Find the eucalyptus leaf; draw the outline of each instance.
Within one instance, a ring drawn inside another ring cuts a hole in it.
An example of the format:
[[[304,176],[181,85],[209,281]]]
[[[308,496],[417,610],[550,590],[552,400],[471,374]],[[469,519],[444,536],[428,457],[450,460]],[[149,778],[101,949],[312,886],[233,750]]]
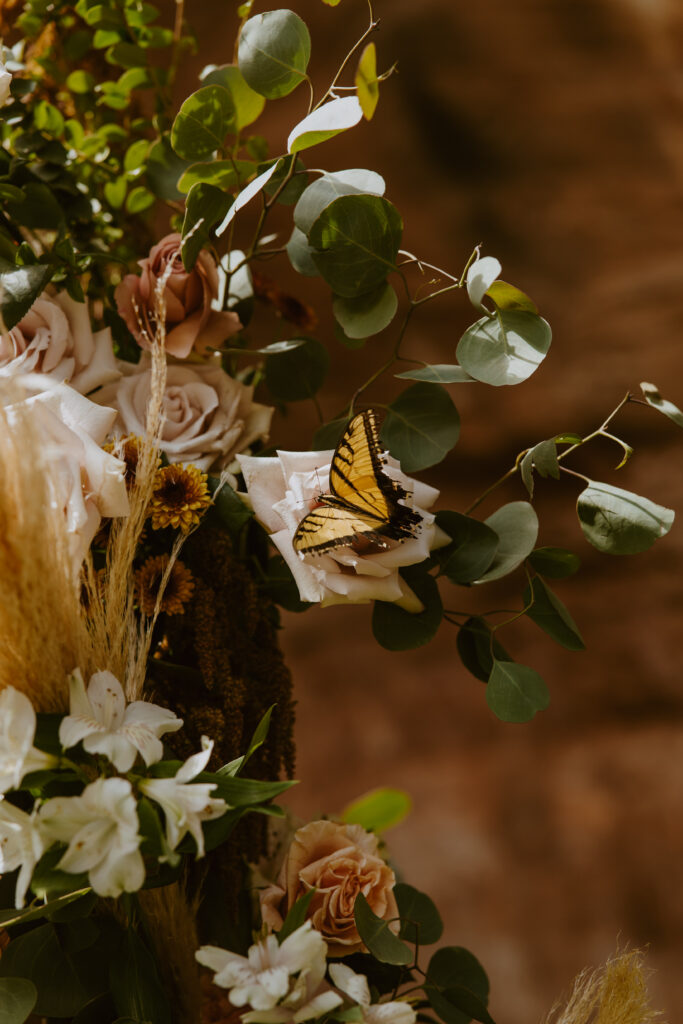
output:
[[[400,938],[413,944],[428,945],[439,941],[443,933],[443,923],[437,908],[431,899],[425,894],[405,883],[398,883],[393,890],[398,907],[401,924]]]
[[[447,392],[437,384],[417,383],[407,389],[389,406],[381,431],[382,440],[393,456],[399,460],[403,471],[409,473],[427,468],[440,462],[457,443],[460,431],[460,419],[456,408]]]
[[[367,831],[381,833],[397,825],[409,814],[412,807],[412,800],[408,794],[400,790],[385,787],[375,789],[363,795],[345,807],[340,816],[342,821],[349,824],[357,824],[361,826]]]
[[[471,377],[462,367],[456,364],[435,364],[425,366],[421,368],[404,371],[394,375],[399,379],[405,379],[443,384],[475,382],[475,378]]]
[[[183,173],[178,182],[179,192],[186,193],[197,183],[202,182],[226,190],[231,190],[241,185],[254,173],[255,167],[254,163],[250,161],[235,159],[237,160],[216,160],[209,162],[200,162],[194,163]]]
[[[560,472],[557,453],[556,439],[549,439],[539,443],[529,450],[523,458],[520,465],[520,474],[530,496],[533,497],[534,490],[533,469],[537,471],[541,477],[545,478],[549,476],[555,479],[560,479]]]
[[[219,489],[220,478],[215,476],[208,476],[208,486],[213,498],[213,511],[220,521],[221,525],[226,529],[230,537],[234,539],[238,538],[247,522],[253,517],[253,512],[237,494],[229,484],[225,481]]]
[[[398,300],[395,290],[387,281],[374,290],[353,298],[335,297],[333,301],[333,312],[336,319],[341,326],[346,336],[353,339],[366,338],[381,332],[392,322],[398,308]]]
[[[502,268],[498,258],[488,257],[478,257],[470,266],[467,273],[466,286],[469,299],[476,308],[486,312],[486,307],[481,303],[484,297],[500,273]]]
[[[569,650],[576,651],[585,650],[585,645],[577,626],[565,605],[551,590],[538,575],[525,590],[523,598],[525,606],[531,605],[526,612],[527,616],[559,644]]]
[[[305,923],[308,910],[316,891],[315,888],[312,888],[302,896],[297,899],[288,912],[281,928],[277,934],[277,939],[280,944],[290,935]]]
[[[432,1007],[444,1022],[464,1022],[473,1020],[486,1024],[496,1024],[484,1004],[471,990],[463,986],[453,986],[443,990],[436,990],[427,985],[425,991]]]
[[[11,977],[7,978],[0,978],[0,1024],[23,1024],[31,1014],[35,1006],[38,994],[34,983],[27,979],[19,977]]]
[[[312,445],[312,450],[325,451],[336,448],[348,423],[348,417],[342,417],[325,424],[316,430],[313,438]]]
[[[534,302],[521,290],[501,280],[496,280],[490,286],[486,292],[486,296],[492,299],[498,308],[504,310],[522,310],[537,314],[538,310]]]
[[[187,197],[185,215],[182,227],[182,238],[181,253],[185,270],[191,270],[194,266],[201,249],[209,242],[211,230],[217,222],[224,218],[232,202],[232,197],[211,185],[199,182],[190,189]]]
[[[269,196],[277,196],[277,202],[281,204],[291,206],[297,203],[308,184],[308,173],[305,166],[300,158],[295,155],[277,160],[278,166],[275,173],[264,187],[265,194]],[[266,165],[260,164],[258,168],[259,174],[267,169],[273,161],[269,161]],[[259,240],[259,245],[265,244],[265,239]],[[295,167],[292,173],[292,163]]]
[[[576,572],[580,566],[580,560],[578,556],[571,552],[558,547],[542,547],[533,550],[529,557],[529,562],[538,574],[547,578],[560,579],[570,576]]]
[[[539,367],[550,347],[552,336],[549,324],[538,315],[527,311],[497,311],[494,315],[481,318],[463,334],[457,346],[456,353],[459,362],[470,375],[478,380],[493,386],[514,385],[527,379]]]
[[[209,69],[201,76],[202,84],[207,85],[219,85],[227,89],[232,97],[234,109],[234,126],[238,131],[254,122],[261,114],[265,105],[265,98],[250,87],[244,78],[237,65],[224,65]]]
[[[39,296],[51,278],[53,271],[51,267],[41,264],[18,267],[1,258],[0,266],[0,330],[11,330],[25,315]]]
[[[464,514],[445,510],[437,513],[436,524],[452,538],[452,543],[434,553],[440,564],[440,574],[446,575],[450,581],[459,584],[466,584],[478,579],[490,567],[499,545],[498,534],[486,524]]]
[[[326,206],[310,230],[309,241],[315,251],[312,257],[321,274],[336,294],[345,297],[353,297],[372,290],[382,283],[395,266],[401,242],[403,225],[400,215],[394,206],[382,197],[367,195],[342,196]]]
[[[183,197],[177,186],[180,178],[193,161],[187,161],[180,158],[174,151],[167,137],[164,137],[152,145],[147,158],[146,180],[150,188],[159,199],[179,201]]]
[[[313,259],[313,249],[309,244],[306,236],[300,229],[295,226],[286,247],[288,257],[293,268],[302,275],[311,277],[320,276],[318,269]]]
[[[361,54],[356,72],[355,81],[359,103],[364,117],[369,121],[374,115],[379,99],[379,83],[377,74],[376,49],[374,42],[367,44]]]
[[[534,547],[538,534],[538,519],[535,511],[530,503],[523,501],[517,501],[504,505],[484,521],[499,537],[499,546],[490,567],[475,581],[477,584],[499,579],[515,571],[530,554]]]
[[[591,481],[578,498],[577,510],[581,527],[585,537],[595,548],[604,553],[618,555],[639,553],[650,548],[655,541],[669,532],[675,517],[674,511],[659,505],[646,498],[605,483]]]
[[[51,1017],[72,1017],[89,1000],[89,995],[77,973],[73,960],[62,948],[54,924],[46,923],[13,939],[4,950],[0,962],[0,978],[22,978],[32,982],[38,993],[35,1009],[36,1015]]]
[[[329,366],[329,355],[325,347],[314,339],[306,338],[300,346],[280,354],[267,356],[265,367],[265,383],[275,397],[284,401],[299,401],[311,398],[320,388],[326,376]]]
[[[288,152],[294,154],[319,144],[358,124],[364,115],[357,97],[350,96],[332,100],[315,109],[293,128],[286,143]]]
[[[314,223],[326,207],[337,198],[344,195],[365,194],[383,196],[386,187],[384,179],[375,172],[360,168],[352,168],[322,175],[305,189],[296,205],[293,216],[295,225],[303,234],[308,235]]]
[[[494,659],[508,662],[512,660],[507,652],[490,628],[484,618],[474,616],[468,619],[459,629],[457,640],[457,651],[464,666],[475,678],[487,683],[493,667]]]
[[[382,963],[405,965],[412,963],[413,953],[390,929],[388,923],[374,914],[362,892],[360,890],[355,898],[354,911],[355,923],[359,934],[364,944],[372,955]]]
[[[306,24],[291,10],[277,10],[264,13],[248,19],[242,28],[240,36],[238,54],[239,69],[244,79],[253,90],[269,99],[279,98],[292,92],[305,78],[311,51],[310,36]]]
[[[392,602],[375,601],[372,618],[372,628],[375,639],[385,649],[395,651],[413,649],[424,645],[430,641],[436,633],[443,617],[443,609],[437,582],[424,569],[417,565],[402,568],[399,573],[424,606],[421,612],[409,612]]]
[[[640,385],[643,395],[648,404],[660,412],[679,426],[683,428],[683,412],[670,401],[662,398],[656,385],[642,381]]]
[[[487,703],[496,716],[503,721],[514,723],[523,723],[531,720],[538,711],[544,710],[549,706],[550,697],[546,684],[538,672],[529,667],[515,663],[495,660],[486,690]]]
[[[446,1024],[466,1024],[471,1015],[450,1002],[446,993],[457,987],[468,990],[485,1007],[488,1001],[489,983],[486,973],[477,958],[469,951],[463,947],[449,946],[437,950],[431,958],[427,971],[425,991],[433,1008]]]
[[[233,219],[237,212],[241,209],[263,190],[266,184],[275,173],[278,167],[277,160],[270,168],[255,178],[255,179],[242,189],[231,206],[225,218],[217,229],[215,233],[220,236],[227,228]]]
[[[174,121],[171,133],[171,144],[176,154],[182,158],[194,161],[205,159],[221,148],[234,118],[234,106],[229,92],[220,86],[210,85],[197,90],[184,101]]]

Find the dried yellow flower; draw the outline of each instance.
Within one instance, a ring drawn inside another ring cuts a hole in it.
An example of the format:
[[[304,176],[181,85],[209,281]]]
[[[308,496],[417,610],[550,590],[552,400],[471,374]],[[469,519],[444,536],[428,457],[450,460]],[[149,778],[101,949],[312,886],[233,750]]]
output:
[[[202,514],[211,503],[211,497],[208,490],[206,475],[193,465],[174,464],[158,470],[155,478],[153,492],[148,511],[153,529],[172,527],[186,532],[199,523]]]
[[[135,572],[136,594],[138,605],[145,615],[150,616],[154,613],[162,579],[169,563],[169,554],[163,554],[148,558],[140,569]],[[182,614],[194,591],[195,585],[191,572],[181,561],[176,560],[170,572],[160,603],[160,612],[170,615]]]

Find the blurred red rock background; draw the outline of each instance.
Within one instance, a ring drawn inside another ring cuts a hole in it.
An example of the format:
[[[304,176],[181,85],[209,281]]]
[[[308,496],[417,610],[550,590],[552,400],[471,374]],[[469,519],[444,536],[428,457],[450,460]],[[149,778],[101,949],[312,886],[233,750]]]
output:
[[[415,800],[412,816],[388,836],[393,856],[407,880],[431,894],[444,914],[447,941],[473,949],[491,974],[491,1013],[500,1024],[525,1024],[540,1019],[580,967],[601,961],[620,944],[649,944],[654,999],[672,1022],[683,1009],[683,692],[680,667],[683,545],[681,523],[649,553],[622,560],[600,556],[584,542],[574,515],[575,485],[549,481],[538,487],[543,543],[566,545],[581,554],[582,572],[556,588],[578,619],[588,650],[580,655],[563,651],[529,622],[503,638],[517,659],[540,670],[552,688],[551,708],[526,726],[503,725],[488,712],[482,686],[465,673],[455,653],[455,630],[447,625],[429,647],[403,655],[384,652],[371,638],[369,608],[332,609],[285,616],[282,642],[293,670],[298,700],[298,786],[291,803],[303,817],[338,810],[360,793],[382,784],[406,788]],[[450,388],[464,421],[461,442],[446,462],[424,475],[443,490],[441,507],[462,509],[529,444],[564,430],[590,431],[639,380],[654,380],[671,400],[683,405],[681,280],[683,273],[683,5],[677,0],[488,0],[475,4],[442,0],[375,0],[382,27],[376,38],[382,68],[398,60],[399,73],[384,85],[376,119],[307,156],[329,170],[365,165],[382,173],[405,220],[405,247],[457,273],[478,241],[503,262],[504,277],[530,293],[554,328],[554,346],[539,372],[526,385],[498,390],[475,385]],[[654,412],[633,407],[618,419],[621,435],[637,448],[632,463],[615,475],[618,448],[598,446],[575,463],[588,474],[642,493],[683,513],[683,435]],[[365,1],[345,0],[334,10],[317,0],[289,0],[312,30],[314,80],[325,84],[367,21]],[[462,294],[427,305],[412,327],[412,352],[427,362],[451,362],[461,330],[475,318]],[[201,65],[230,61],[237,5],[220,0],[187,1],[186,12],[200,39],[200,55],[187,59],[182,87],[191,92]],[[334,369],[323,410],[330,419],[356,382],[368,375],[392,341],[389,333],[351,354],[334,342]],[[256,127],[278,147],[305,111],[306,97],[298,93],[270,108]],[[313,406],[303,402],[273,430],[280,447],[308,446],[316,421]],[[451,588],[449,606],[509,607],[516,594],[504,585],[484,595]],[[312,286],[323,337],[332,338],[330,303],[324,291]],[[288,272],[284,262],[267,269],[302,295],[309,285]],[[515,484],[487,501],[482,514],[525,494]],[[367,396],[384,402],[393,395],[391,379]]]

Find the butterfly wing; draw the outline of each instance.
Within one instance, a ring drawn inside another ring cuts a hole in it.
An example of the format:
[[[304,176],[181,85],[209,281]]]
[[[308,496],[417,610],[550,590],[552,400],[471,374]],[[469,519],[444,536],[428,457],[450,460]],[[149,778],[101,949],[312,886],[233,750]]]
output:
[[[305,516],[299,524],[292,540],[295,550],[302,554],[322,553],[337,547],[351,545],[361,537],[377,535],[377,523],[349,509],[325,504],[321,504]]]

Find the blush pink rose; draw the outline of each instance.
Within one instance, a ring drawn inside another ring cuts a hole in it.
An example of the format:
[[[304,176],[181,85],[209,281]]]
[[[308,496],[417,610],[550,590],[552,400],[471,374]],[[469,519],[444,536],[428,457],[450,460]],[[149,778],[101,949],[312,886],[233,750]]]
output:
[[[275,930],[281,928],[285,917],[296,901],[312,889],[316,889],[307,916],[326,941],[330,956],[346,956],[364,948],[355,924],[354,907],[357,895],[362,892],[376,916],[386,920],[398,918],[398,911],[393,889],[396,881],[394,873],[378,853],[378,839],[360,826],[322,820],[312,822],[296,831],[279,874],[278,881],[260,893],[261,912],[264,923]]]
[[[178,358],[186,358],[193,350],[200,355],[205,354],[209,348],[216,348],[242,328],[236,313],[213,310],[212,304],[219,294],[218,270],[212,257],[207,251],[200,251],[194,268],[189,272],[184,269],[181,254],[181,234],[173,233],[166,236],[150,250],[149,256],[139,261],[142,275],[127,274],[115,290],[115,298],[119,313],[142,348],[150,350],[155,333],[155,294],[157,283],[170,265],[171,269],[164,291],[166,310],[166,352]]]

